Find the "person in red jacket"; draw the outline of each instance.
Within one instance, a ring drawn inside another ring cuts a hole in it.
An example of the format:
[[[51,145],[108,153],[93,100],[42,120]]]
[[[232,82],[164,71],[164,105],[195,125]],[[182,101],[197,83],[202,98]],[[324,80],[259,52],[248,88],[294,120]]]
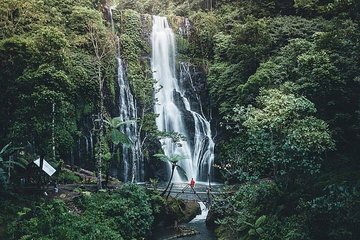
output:
[[[190,187],[193,188],[194,188],[195,184],[195,180],[192,178],[190,182]]]

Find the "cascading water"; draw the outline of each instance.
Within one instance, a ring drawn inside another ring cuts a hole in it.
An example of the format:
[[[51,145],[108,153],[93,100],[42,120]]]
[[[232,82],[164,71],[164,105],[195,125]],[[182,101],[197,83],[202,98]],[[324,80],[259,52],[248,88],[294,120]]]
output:
[[[122,122],[129,122],[122,125],[120,130],[131,140],[132,144],[130,147],[123,145],[122,150],[122,180],[125,182],[143,181],[144,173],[143,159],[140,148],[139,134],[138,134],[136,121],[137,117],[137,112],[136,103],[133,96],[128,82],[125,76],[120,50],[119,40],[116,36],[117,46],[117,54],[116,58],[118,66],[117,70],[117,78],[119,89],[119,117]],[[112,15],[112,7],[109,12],[113,31],[114,31],[114,25]]]
[[[119,110],[120,114],[119,116],[121,121],[125,122],[126,121],[133,120],[137,118],[135,102],[130,90],[129,85],[125,79],[123,71],[122,61],[120,55],[117,56],[118,70],[118,77],[117,77],[119,89]],[[123,173],[123,181],[128,182],[130,176],[129,171],[131,166],[132,173],[131,171],[132,178],[135,178],[136,165],[137,159],[137,152],[134,146],[130,148],[126,146],[123,146],[122,149]],[[134,142],[136,141],[136,135],[137,137],[136,129],[136,125],[128,123],[121,126],[121,131],[125,134]]]
[[[196,93],[191,74],[189,64],[184,63],[180,63],[180,82],[188,80],[190,84],[193,91],[192,92],[196,100],[195,104],[190,104],[190,100],[185,97],[186,93],[185,88],[181,88],[182,90],[181,95],[183,96],[183,100],[186,110],[191,113],[194,120],[193,124],[194,128],[194,135],[192,140],[190,142],[194,145],[193,152],[193,159],[197,159],[196,160],[198,171],[198,175],[197,180],[210,180],[206,177],[210,176],[211,181],[212,165],[214,158],[214,148],[215,144],[212,138],[210,122],[206,118],[203,112],[202,105],[200,97]],[[194,111],[191,106],[196,105],[200,107],[198,107],[198,111]]]
[[[165,155],[169,156],[176,155],[181,155],[186,158],[178,163],[186,171],[188,178],[193,178],[199,181],[207,181],[211,175],[212,168],[214,144],[211,135],[210,124],[204,116],[192,110],[190,101],[185,96],[185,90],[176,78],[175,57],[176,47],[174,34],[165,17],[153,16],[153,26],[151,38],[152,40],[152,65],[153,77],[156,81],[155,87],[157,92],[155,96],[157,102],[154,108],[155,112],[159,115],[156,120],[157,127],[160,131],[181,133],[186,139],[174,144],[171,138],[165,138],[161,140],[162,145]],[[178,172],[174,173],[174,181],[183,181]],[[182,72],[183,68],[181,68],[180,76],[185,76],[186,72]]]

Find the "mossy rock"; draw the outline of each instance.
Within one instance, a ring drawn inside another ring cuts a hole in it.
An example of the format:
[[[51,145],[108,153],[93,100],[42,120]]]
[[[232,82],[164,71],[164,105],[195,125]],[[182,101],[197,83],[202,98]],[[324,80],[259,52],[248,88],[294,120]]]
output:
[[[178,199],[170,198],[167,200],[165,204],[163,213],[159,216],[163,221],[164,225],[173,225],[175,222],[180,223],[186,223],[190,221],[197,215],[201,213],[201,210],[199,204],[195,201],[186,201]]]

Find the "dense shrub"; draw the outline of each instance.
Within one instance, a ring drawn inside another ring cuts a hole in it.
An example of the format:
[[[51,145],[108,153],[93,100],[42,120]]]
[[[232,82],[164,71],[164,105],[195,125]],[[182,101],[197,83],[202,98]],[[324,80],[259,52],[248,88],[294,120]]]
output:
[[[354,240],[360,238],[360,230],[358,226],[360,225],[360,189],[359,184],[346,184],[333,184],[326,187],[323,192],[322,195],[308,202],[306,206],[311,215],[311,221],[309,225],[312,226],[312,234],[314,239],[343,240],[341,239]]]
[[[57,177],[58,182],[63,183],[78,183],[82,181],[81,177],[77,175],[73,172],[65,169],[66,170],[62,170]]]
[[[267,223],[267,216],[273,214],[276,209],[280,195],[280,191],[274,182],[266,180],[264,180],[257,183],[249,183],[240,186],[236,193],[233,196],[216,200],[212,209],[219,225],[217,231],[220,239],[245,239],[250,236],[260,236],[264,233],[263,225]]]
[[[23,239],[55,239],[68,240],[79,239],[83,240],[94,239],[112,239],[116,240],[127,239],[142,239],[148,235],[154,221],[154,213],[159,210],[159,206],[154,206],[154,212],[151,204],[156,205],[156,197],[152,197],[146,193],[144,189],[134,185],[129,185],[116,192],[102,192],[90,194],[84,194],[74,199],[73,204],[66,204],[60,200],[53,200],[49,202],[37,203],[31,208],[25,208],[18,212],[18,218],[8,226],[8,239]]]

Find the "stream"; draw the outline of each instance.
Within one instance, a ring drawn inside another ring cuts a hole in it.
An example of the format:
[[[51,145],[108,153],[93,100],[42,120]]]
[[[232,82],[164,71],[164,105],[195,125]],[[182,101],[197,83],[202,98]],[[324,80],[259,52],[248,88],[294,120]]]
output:
[[[205,203],[200,202],[199,203],[201,210],[201,214],[196,216],[193,220],[186,224],[184,225],[187,227],[192,228],[199,232],[198,234],[191,236],[180,238],[177,239],[185,239],[204,240],[211,240],[216,239],[215,233],[214,233],[213,229],[208,228],[205,223],[208,212],[209,211],[204,204]]]
[[[206,207],[203,202],[198,202],[200,206],[201,210],[201,214],[198,215],[192,220],[188,223],[180,225],[179,227],[181,228],[192,229],[199,233],[189,236],[179,237],[176,232],[173,228],[169,229],[170,228],[163,229],[165,228],[159,228],[154,231],[154,234],[153,239],[156,240],[168,240],[172,239],[195,240],[215,240],[216,238],[214,231],[214,230],[207,227],[205,222],[209,210]]]

